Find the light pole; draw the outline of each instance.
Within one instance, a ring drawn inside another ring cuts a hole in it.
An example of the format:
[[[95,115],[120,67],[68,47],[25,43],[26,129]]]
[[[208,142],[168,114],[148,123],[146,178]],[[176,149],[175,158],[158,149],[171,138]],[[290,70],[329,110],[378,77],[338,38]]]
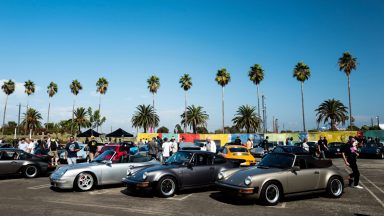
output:
[[[379,128],[379,116],[376,116],[377,121],[377,125]]]

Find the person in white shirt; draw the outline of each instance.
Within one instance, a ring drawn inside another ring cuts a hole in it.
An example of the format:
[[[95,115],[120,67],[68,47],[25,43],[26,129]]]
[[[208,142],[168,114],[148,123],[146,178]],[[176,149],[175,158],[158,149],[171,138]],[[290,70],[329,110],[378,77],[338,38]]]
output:
[[[171,142],[169,142],[167,138],[164,138],[164,143],[162,145],[162,150],[163,160],[166,161],[170,156],[170,152]]]
[[[309,145],[307,144],[308,140],[307,138],[304,138],[304,140],[302,144],[302,147],[309,152]]]
[[[178,150],[178,146],[177,142],[176,142],[174,137],[172,137],[171,141],[170,152],[171,152],[170,157],[173,153],[174,155]]]
[[[24,138],[23,137],[19,143],[18,148],[18,149],[22,150],[26,152],[27,152],[28,146],[28,144],[26,143]]]
[[[26,143],[28,144],[27,151],[29,153],[34,154],[35,144],[36,143],[32,142],[29,138],[26,138]]]
[[[216,153],[216,143],[211,139],[212,138],[208,136],[207,139],[207,151],[211,151],[210,152]]]

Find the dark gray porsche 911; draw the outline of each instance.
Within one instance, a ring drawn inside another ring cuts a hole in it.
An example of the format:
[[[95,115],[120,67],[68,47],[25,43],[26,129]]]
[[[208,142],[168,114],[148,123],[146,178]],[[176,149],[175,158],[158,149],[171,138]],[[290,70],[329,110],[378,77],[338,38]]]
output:
[[[153,189],[162,197],[169,197],[174,195],[177,190],[206,187],[213,185],[219,172],[232,168],[239,167],[241,161],[229,161],[222,157],[210,152],[202,151],[180,151],[170,157],[164,164],[142,169],[133,169],[127,171],[127,177],[122,180],[127,187],[128,190],[135,189]]]

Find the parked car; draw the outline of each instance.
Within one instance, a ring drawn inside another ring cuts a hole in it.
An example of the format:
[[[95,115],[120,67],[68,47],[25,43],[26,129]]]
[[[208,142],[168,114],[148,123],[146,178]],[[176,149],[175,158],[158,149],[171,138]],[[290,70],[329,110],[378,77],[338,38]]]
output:
[[[180,142],[179,146],[179,150],[201,150],[201,143],[184,142]]]
[[[77,152],[77,161],[78,163],[85,162],[89,162],[89,149],[87,145],[85,144],[79,143],[80,151]],[[60,164],[66,164],[67,162],[66,157],[66,153],[67,153],[65,149],[64,149],[60,151],[59,156],[59,160]]]
[[[332,143],[328,143],[328,151],[325,151],[325,153],[326,157],[333,158],[342,157],[342,150],[345,143],[339,142],[330,142]]]
[[[39,157],[35,155],[30,154],[19,149],[9,148],[2,148],[0,151],[0,175],[22,175],[27,178],[33,178],[45,174],[50,171],[52,167],[51,168],[50,160],[45,158]]]
[[[13,148],[13,145],[9,143],[0,143],[0,148]]]
[[[254,148],[250,149],[250,153],[251,153],[253,157],[262,158],[266,153],[263,147],[259,146],[255,146]]]
[[[320,160],[315,158],[310,155],[296,155],[289,153],[271,153],[266,155],[256,167],[250,167],[246,169],[234,169],[220,172],[216,184],[220,191],[231,196],[242,196],[259,199],[266,205],[276,205],[283,196],[287,196],[310,193],[325,192],[331,197],[338,198],[342,196],[344,188],[343,174],[333,165],[331,160]]]
[[[312,154],[303,148],[299,146],[277,146],[273,149],[272,153],[291,153],[301,155],[312,155]]]
[[[227,160],[226,159],[211,152],[190,150],[186,151],[179,151],[171,156],[164,164],[136,170],[134,169],[127,171],[127,176],[123,179],[123,183],[127,186],[127,189],[133,191],[138,190],[153,189],[162,197],[170,197],[174,195],[177,190],[206,187],[214,184],[218,173],[224,170],[234,168],[239,166],[240,162],[236,162]]]
[[[101,150],[96,153],[96,157],[101,154],[105,152],[106,151],[111,150],[116,152],[116,155],[114,159],[119,161],[120,159],[121,161],[121,157],[126,157],[128,154],[125,147],[119,144],[105,144],[101,149]]]
[[[375,158],[384,159],[384,150],[383,143],[368,143],[364,145],[359,149],[359,153],[360,157],[366,157]]]
[[[246,147],[238,145],[227,145],[229,146],[225,146],[221,154],[224,157],[228,159],[238,159],[246,161],[240,164],[243,166],[253,166],[256,164],[256,160],[248,150]]]
[[[160,164],[160,162],[153,160],[146,155],[139,155],[122,157],[117,161],[118,152],[111,150],[107,150],[98,156],[90,163],[83,163],[72,165],[66,165],[59,168],[50,176],[51,186],[62,189],[71,189],[75,187],[81,191],[86,191],[90,190],[95,186],[121,183],[121,179],[125,177],[129,168],[150,166]]]

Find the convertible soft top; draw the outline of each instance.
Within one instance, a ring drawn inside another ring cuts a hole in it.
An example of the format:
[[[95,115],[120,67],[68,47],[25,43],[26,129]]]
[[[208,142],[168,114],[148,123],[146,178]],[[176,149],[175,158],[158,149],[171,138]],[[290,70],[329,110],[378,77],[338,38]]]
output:
[[[302,168],[327,168],[332,166],[333,165],[332,160],[328,159],[317,159],[310,155],[297,155],[295,165],[297,165],[301,167]]]

